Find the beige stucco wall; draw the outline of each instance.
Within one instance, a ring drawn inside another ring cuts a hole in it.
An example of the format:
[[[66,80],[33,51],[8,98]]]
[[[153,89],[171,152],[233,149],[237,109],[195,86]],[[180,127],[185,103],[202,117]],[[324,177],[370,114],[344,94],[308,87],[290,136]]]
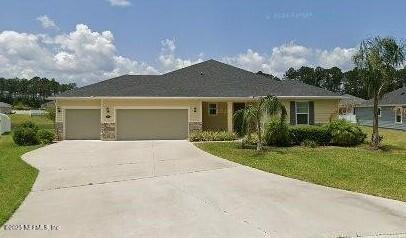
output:
[[[63,112],[64,107],[65,108],[95,107],[101,107],[101,122],[111,123],[115,122],[115,109],[120,107],[133,108],[175,108],[180,107],[189,109],[189,122],[202,122],[201,111],[202,113],[201,105],[201,101],[197,100],[184,100],[152,99],[105,99],[101,100],[99,99],[95,100],[89,99],[85,100],[61,99],[57,99],[56,102],[57,107],[61,109],[59,113],[57,110],[56,117],[57,122],[62,122],[64,117]],[[106,117],[108,114],[110,117]],[[108,108],[109,114],[107,111]]]
[[[225,102],[209,102],[212,103],[216,103],[217,105],[217,115],[209,115],[208,110],[208,102],[203,102],[202,104],[202,108],[203,116],[202,114],[203,124],[203,130],[227,130],[227,103]]]
[[[290,102],[293,101],[313,101],[314,103],[315,117],[315,123],[317,124],[326,123],[330,122],[331,119],[336,119],[338,112],[338,106],[339,100],[335,99],[324,99],[320,100],[282,100],[282,102],[286,108],[288,114],[287,116],[287,120],[289,123],[290,119]]]
[[[338,112],[338,106],[339,100],[316,100],[314,101],[315,113],[315,123],[327,123],[337,118]]]
[[[64,99],[56,99],[56,105],[60,110],[56,112],[56,122],[63,122],[63,108],[97,107],[101,107],[101,123],[115,123],[115,109],[118,108],[166,108],[171,107],[175,108],[180,107],[189,109],[189,122],[203,122],[203,130],[227,130],[227,102],[218,102],[218,114],[215,116],[208,115],[208,104],[199,100],[190,100],[180,99],[178,100],[158,99],[88,99],[84,100]],[[310,100],[314,101],[315,111],[315,123],[328,123],[332,118],[336,118],[338,111],[338,106],[339,100],[335,99],[324,100]],[[288,113],[287,117],[289,122],[290,100],[282,100],[282,102],[286,108]],[[105,117],[110,114],[109,118]],[[106,112],[108,108],[109,113]]]
[[[65,99],[63,100],[56,100],[56,108],[57,106],[56,115],[56,122],[63,122],[64,118],[64,110],[65,108],[84,107],[100,107],[101,100],[95,99],[78,100],[68,99],[70,100]]]
[[[202,122],[201,113],[201,101],[197,100],[174,100],[162,99],[152,100],[140,99],[136,100],[122,99],[105,99],[101,101],[102,105],[102,117],[105,122],[115,122],[115,108],[160,108],[185,108],[189,109],[189,122]],[[110,112],[110,118],[106,118],[107,108],[109,108]]]

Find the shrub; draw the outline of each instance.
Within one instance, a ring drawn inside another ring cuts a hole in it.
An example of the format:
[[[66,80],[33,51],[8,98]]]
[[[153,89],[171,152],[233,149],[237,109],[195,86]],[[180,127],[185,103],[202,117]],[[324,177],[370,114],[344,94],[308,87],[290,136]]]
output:
[[[28,128],[33,129],[36,133],[39,129],[39,127],[34,123],[30,121],[26,121],[24,122],[19,125],[19,127],[24,128]]]
[[[290,144],[289,129],[287,123],[278,119],[273,119],[266,124],[265,129],[264,135],[264,139],[267,145],[285,146],[289,146]]]
[[[364,142],[367,136],[361,129],[361,128],[348,122],[344,120],[335,120],[326,126],[327,130],[328,130],[332,137],[331,142],[333,145],[344,146],[353,146],[358,145]]]
[[[231,141],[236,139],[237,137],[235,133],[226,131],[197,131],[191,133],[189,140],[193,142],[200,141]]]
[[[41,144],[50,144],[54,141],[55,137],[55,135],[51,130],[41,129],[39,130],[38,130],[36,135],[38,140]]]
[[[300,145],[306,140],[311,140],[315,142],[319,145],[326,145],[330,144],[331,140],[331,136],[330,132],[326,127],[318,126],[291,126],[293,127],[289,127],[289,133],[290,139],[292,144],[299,145]]]
[[[242,140],[242,144],[245,145],[256,145],[258,141],[258,135],[256,133],[252,133],[248,136],[247,134]]]
[[[318,146],[318,143],[313,140],[305,139],[302,143],[303,146],[308,147],[314,148]]]
[[[19,127],[14,130],[13,137],[14,142],[18,145],[35,145],[39,143],[36,134],[37,131],[35,129],[28,127]]]

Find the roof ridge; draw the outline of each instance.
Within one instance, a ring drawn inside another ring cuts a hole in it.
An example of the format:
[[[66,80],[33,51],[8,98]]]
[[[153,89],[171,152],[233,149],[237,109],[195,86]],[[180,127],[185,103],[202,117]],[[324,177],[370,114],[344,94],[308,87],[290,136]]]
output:
[[[162,74],[160,74],[164,76],[165,75],[171,74],[182,70],[187,69],[193,66],[202,65],[200,64],[206,63],[212,61],[216,61],[212,59],[210,59],[208,60],[202,61],[197,63],[186,66],[172,71],[170,71]]]

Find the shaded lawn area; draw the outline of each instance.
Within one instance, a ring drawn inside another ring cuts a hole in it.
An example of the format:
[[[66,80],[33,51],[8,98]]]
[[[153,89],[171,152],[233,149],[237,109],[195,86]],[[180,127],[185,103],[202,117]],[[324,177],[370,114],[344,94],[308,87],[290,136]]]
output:
[[[369,149],[367,145],[363,145],[353,148],[331,147],[333,146],[324,147],[310,148],[299,146],[284,148],[269,148],[263,152],[256,152],[255,149],[242,149],[241,144],[237,142],[209,143],[195,143],[196,146],[210,153],[228,160],[265,171],[322,185],[363,193],[405,201],[406,201],[406,132],[380,129],[380,133],[384,136],[385,151],[374,151]],[[370,136],[371,128],[363,128]]]
[[[11,134],[0,136],[0,226],[4,224],[24,200],[30,191],[33,184],[34,183],[38,173],[37,169],[34,168],[26,163],[20,157],[25,153],[40,147],[41,146],[17,146],[14,142]],[[44,117],[30,117],[26,115],[13,115],[11,116],[13,128],[25,121],[30,120],[39,125],[40,128],[53,128],[53,123]]]

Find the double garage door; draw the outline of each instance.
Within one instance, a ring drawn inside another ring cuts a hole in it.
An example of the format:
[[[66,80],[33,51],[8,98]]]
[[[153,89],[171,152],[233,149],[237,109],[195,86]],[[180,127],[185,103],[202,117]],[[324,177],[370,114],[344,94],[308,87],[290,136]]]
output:
[[[116,136],[117,140],[141,140],[164,139],[186,139],[188,136],[188,110],[184,109],[116,109]],[[65,109],[65,139],[100,139],[100,125],[101,117],[99,109]]]

